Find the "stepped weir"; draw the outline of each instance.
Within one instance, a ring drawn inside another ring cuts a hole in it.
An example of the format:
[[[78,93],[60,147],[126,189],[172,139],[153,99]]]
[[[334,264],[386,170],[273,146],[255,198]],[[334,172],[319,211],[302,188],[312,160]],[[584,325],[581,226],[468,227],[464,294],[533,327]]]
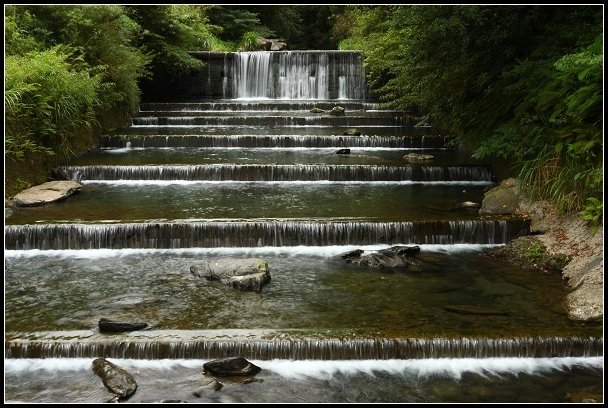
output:
[[[540,275],[494,259],[485,252],[531,232],[528,220],[510,215],[478,215],[478,205],[497,180],[491,163],[477,160],[451,143],[455,137],[418,121],[409,111],[385,110],[369,95],[361,53],[346,51],[192,52],[206,67],[185,77],[163,101],[142,101],[129,126],[101,137],[99,149],[60,165],[57,172],[82,181],[81,191],[65,200],[41,207],[16,208],[5,220],[5,389],[11,402],[107,402],[106,390],[91,382],[91,360],[105,356],[135,375],[139,390],[128,402],[384,402],[565,402],[581,388],[602,394],[603,340],[601,327],[571,322],[561,304],[567,292],[558,274]],[[227,258],[234,260],[260,258],[268,262],[271,279],[259,292],[238,291],[218,281],[207,281],[191,273],[191,266]],[[208,360],[238,356],[248,359],[263,369],[247,387],[226,381],[221,391],[199,390],[203,364]],[[377,255],[394,246],[418,247],[419,251],[397,267],[344,261],[347,254]],[[122,333],[101,333],[97,325],[100,318],[148,324],[147,329]],[[419,162],[405,160],[413,152],[432,156]],[[329,113],[337,106],[344,108],[343,117]]]

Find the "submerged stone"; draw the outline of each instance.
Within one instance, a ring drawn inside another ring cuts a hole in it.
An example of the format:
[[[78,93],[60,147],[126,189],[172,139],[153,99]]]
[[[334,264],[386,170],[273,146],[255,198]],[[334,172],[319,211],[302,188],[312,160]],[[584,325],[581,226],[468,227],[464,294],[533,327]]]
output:
[[[448,311],[462,314],[485,315],[507,315],[508,313],[503,311],[491,308],[472,305],[448,305],[443,308]]]
[[[411,153],[410,153],[403,156],[404,159],[409,162],[414,162],[429,161],[434,159],[434,156],[429,154]]]
[[[350,136],[360,136],[362,133],[358,130],[355,128],[347,128],[343,133],[343,135]]]
[[[238,259],[227,258],[195,264],[191,266],[190,270],[192,274],[209,280],[218,280],[226,285],[239,290],[247,290],[260,292],[264,286],[270,281],[271,278],[267,260],[258,258]]]

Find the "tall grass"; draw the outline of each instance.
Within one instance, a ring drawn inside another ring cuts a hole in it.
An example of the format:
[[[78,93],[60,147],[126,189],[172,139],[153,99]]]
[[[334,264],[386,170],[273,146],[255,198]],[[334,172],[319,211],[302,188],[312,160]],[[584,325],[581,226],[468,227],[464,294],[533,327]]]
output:
[[[76,143],[71,136],[84,128],[91,130],[96,124],[95,109],[100,103],[98,92],[101,84],[101,76],[91,74],[85,66],[73,63],[78,57],[72,54],[69,48],[57,46],[44,51],[32,51],[20,56],[7,56],[5,62],[5,142],[6,156],[13,159],[22,159],[26,152],[40,152],[46,154],[58,153],[67,157]]]

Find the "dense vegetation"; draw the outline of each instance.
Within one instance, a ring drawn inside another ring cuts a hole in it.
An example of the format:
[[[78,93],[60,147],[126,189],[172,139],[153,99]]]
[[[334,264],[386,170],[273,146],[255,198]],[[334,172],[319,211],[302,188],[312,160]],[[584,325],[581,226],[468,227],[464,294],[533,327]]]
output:
[[[109,5],[39,6],[5,6],[5,195],[10,196],[27,186],[45,181],[48,167],[94,146],[99,132],[124,125],[144,94],[151,98],[194,70],[201,69],[203,62],[187,54],[189,50],[233,51],[255,49],[259,38],[278,38],[287,42],[289,49],[362,49],[370,86],[386,107],[415,109],[435,125],[457,135],[461,146],[472,149],[476,156],[505,160],[538,198],[552,198],[562,211],[582,211],[585,218],[599,226],[603,211],[603,49],[602,6],[432,6],[250,5],[246,6],[194,5],[133,6]]]
[[[535,197],[552,199],[561,211],[582,211],[583,216],[597,227],[601,221],[603,186],[603,28],[603,11],[601,6],[433,6],[349,7],[337,20],[333,33],[341,38],[340,48],[363,50],[369,83],[385,106],[395,108],[416,108],[436,126],[455,133],[462,146],[473,149],[475,156],[507,159]]]

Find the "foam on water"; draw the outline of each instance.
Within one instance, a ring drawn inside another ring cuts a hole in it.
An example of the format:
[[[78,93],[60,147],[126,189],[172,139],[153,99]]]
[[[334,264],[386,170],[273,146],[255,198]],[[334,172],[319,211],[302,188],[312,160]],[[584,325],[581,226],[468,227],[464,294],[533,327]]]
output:
[[[362,249],[367,252],[389,248],[393,245],[365,245],[361,246],[303,246],[281,247],[266,247],[244,248],[240,247],[208,248],[160,249],[96,249],[74,250],[41,250],[37,249],[27,250],[5,250],[5,258],[18,258],[39,257],[43,256],[50,257],[90,259],[107,258],[125,256],[133,256],[149,254],[195,254],[216,255],[237,254],[262,255],[273,255],[286,254],[292,256],[304,255],[314,257],[332,257],[356,249]],[[418,245],[422,251],[450,253],[471,252],[478,252],[486,248],[497,247],[505,244],[465,244],[443,245]]]
[[[460,380],[464,374],[471,373],[486,377],[499,377],[503,375],[540,375],[577,368],[582,368],[603,370],[603,357],[559,357],[555,358],[487,358],[481,359],[467,358],[364,360],[248,360],[252,363],[285,378],[292,379],[314,378],[328,381],[337,375],[359,375],[363,374],[373,377],[382,372],[394,376],[411,376],[423,379],[438,376]],[[69,371],[89,370],[93,360],[89,358],[49,358],[45,359],[5,359],[5,374],[17,374],[25,372],[47,371],[59,373]],[[107,359],[113,363],[128,370],[170,371],[179,368],[202,368],[206,360],[167,359],[151,360],[125,359]]]

